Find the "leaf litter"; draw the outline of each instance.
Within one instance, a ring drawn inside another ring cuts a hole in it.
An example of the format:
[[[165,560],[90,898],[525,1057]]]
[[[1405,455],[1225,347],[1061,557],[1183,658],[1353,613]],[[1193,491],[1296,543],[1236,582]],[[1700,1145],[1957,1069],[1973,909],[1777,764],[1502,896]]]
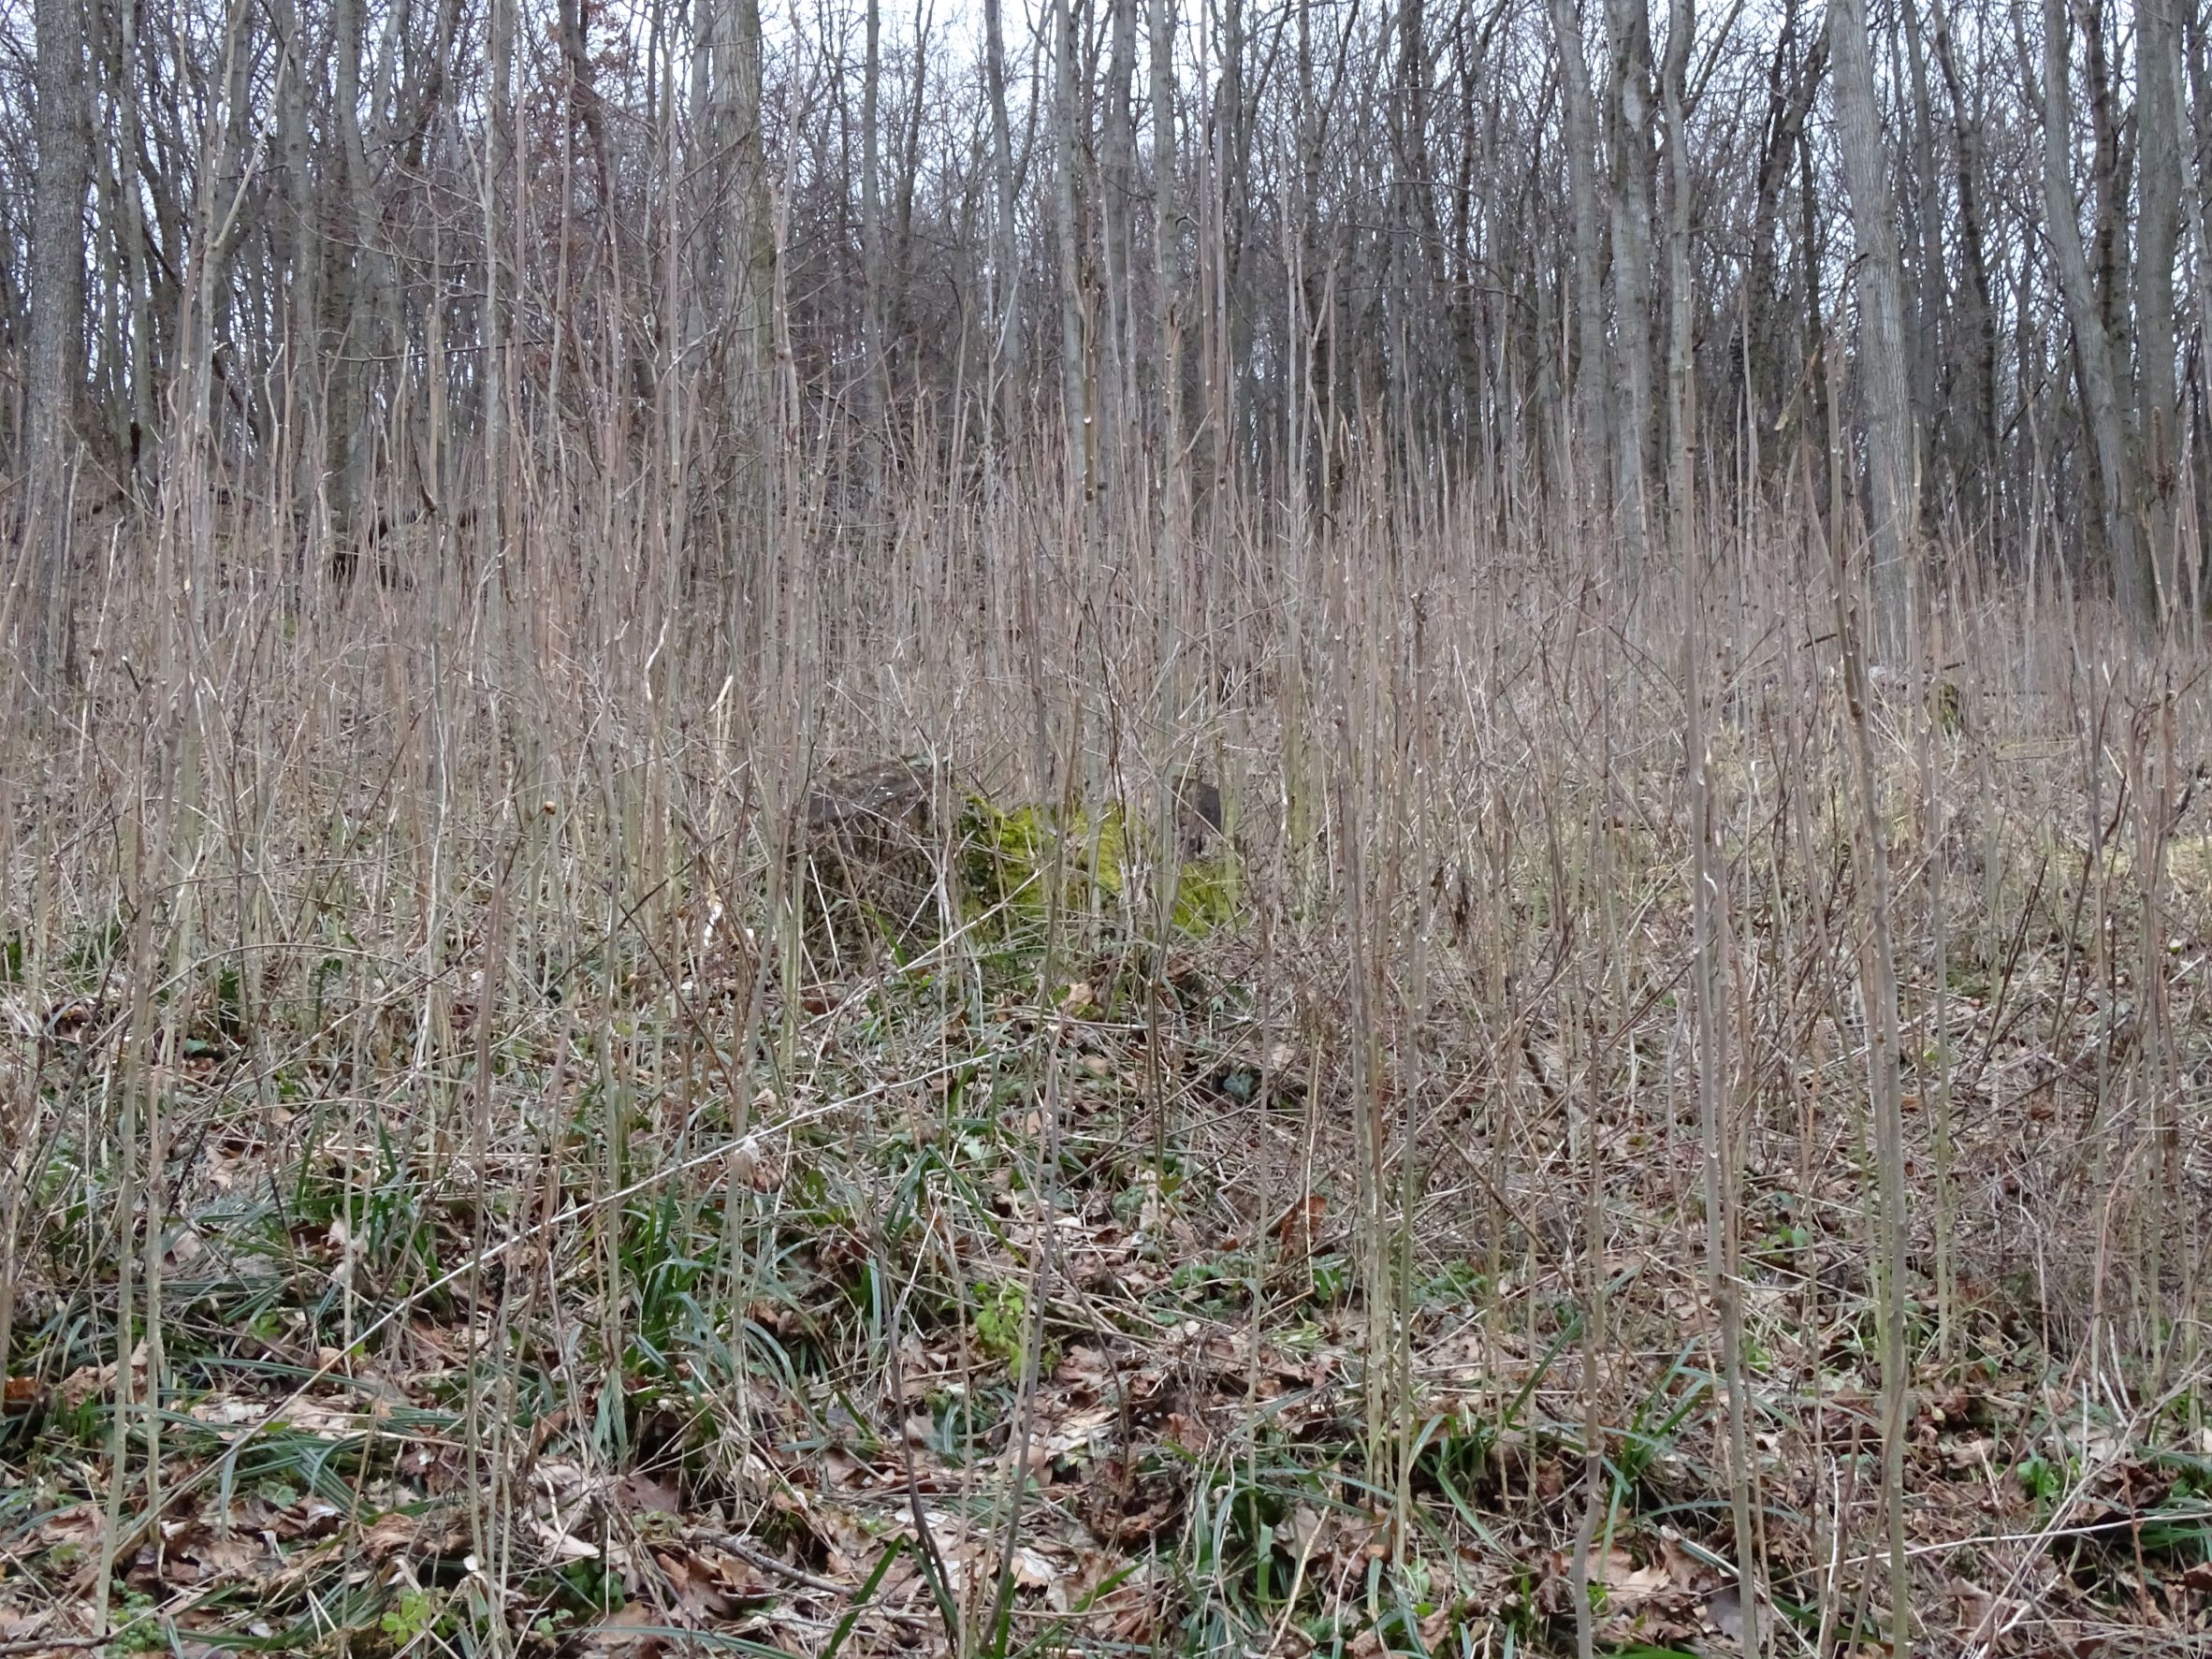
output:
[[[1114,1652],[1131,1648],[1346,1653],[1572,1651],[1579,1593],[1602,1652],[1730,1653],[1746,1631],[1740,1542],[1729,1535],[1707,1286],[1666,1202],[1672,1151],[1631,1119],[1607,1125],[1606,1260],[1616,1341],[1585,1375],[1560,1214],[1540,1183],[1495,1205],[1487,1232],[1422,1228],[1417,1287],[1380,1351],[1359,1257],[1357,1165],[1339,1079],[1316,1067],[1295,1095],[1257,1086],[1294,1070],[1292,1050],[1192,1025],[1160,1046],[1098,972],[925,1031],[912,1054],[869,997],[830,987],[808,1020],[809,1063],[711,1146],[683,1122],[639,1128],[616,1200],[584,1142],[540,1149],[502,1216],[464,1181],[395,1191],[383,1147],[231,1134],[178,1227],[162,1375],[148,1352],[7,1378],[0,1529],[0,1651],[425,1652],[496,1620],[528,1653]],[[2020,1296],[1972,1260],[1961,1284],[1962,1355],[1924,1361],[1908,1426],[1909,1542],[1931,1652],[2104,1654],[2212,1633],[2212,1429],[2176,1437],[2092,1365],[2056,1369]],[[1861,1175],[1846,1159],[1811,1171],[1749,1168],[1747,1206],[1785,1222],[1748,1267],[1764,1624],[1836,1652],[1870,1652],[1882,1589],[1872,1473],[1882,1433],[1855,1262]],[[2016,1096],[2033,1107],[2088,1081],[1988,1024],[1982,1069],[2042,1080]],[[337,1190],[341,1214],[269,1236],[255,1193]],[[1957,1169],[2001,1183],[2017,1160],[1997,1123],[1963,1135]],[[1460,1055],[1470,1092],[1518,1086],[1512,1063]],[[1804,1087],[1847,1087],[1852,1055],[1809,1054]],[[1043,1032],[1070,1058],[1040,1090],[1032,1052]],[[1518,1150],[1539,1169],[1565,1131],[1554,1123]],[[719,1171],[720,1185],[657,1180],[668,1169]],[[96,1570],[113,1549],[105,1633]]]

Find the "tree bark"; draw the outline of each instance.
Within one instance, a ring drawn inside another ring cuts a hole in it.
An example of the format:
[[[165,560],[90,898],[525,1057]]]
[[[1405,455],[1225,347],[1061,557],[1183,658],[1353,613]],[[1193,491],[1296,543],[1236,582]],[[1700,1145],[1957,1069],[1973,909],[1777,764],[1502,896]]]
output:
[[[1653,433],[1654,369],[1652,262],[1652,111],[1650,27],[1646,0],[1607,0],[1611,49],[1609,108],[1612,156],[1611,190],[1613,325],[1618,397],[1615,444],[1616,496],[1631,562],[1641,562],[1649,550],[1648,523],[1649,454]]]
[[[125,445],[122,460],[131,488],[135,490],[151,475],[158,424],[153,383],[152,303],[141,171],[140,73],[138,40],[139,0],[118,0],[109,88],[117,121],[116,170],[121,211],[115,232],[119,244],[119,272],[124,290],[126,341],[124,397],[126,400]]]
[[[1149,30],[1152,166],[1154,187],[1154,351],[1157,386],[1156,417],[1160,424],[1160,454],[1171,455],[1178,437],[1179,371],[1177,357],[1180,226],[1177,210],[1176,97],[1173,63],[1174,22],[1173,0],[1150,0]]]
[[[1985,211],[1986,188],[1979,113],[1970,109],[1945,9],[1948,0],[1932,0],[1935,20],[1934,47],[1951,110],[1958,212],[1957,242],[1963,256],[1965,280],[1954,343],[1964,401],[1972,416],[1971,473],[1977,475],[1969,499],[1988,515],[1999,510],[2001,433],[1997,411],[1998,383],[1997,320],[1989,273]]]
[[[1081,254],[1077,240],[1076,208],[1077,42],[1074,0],[1056,0],[1055,34],[1055,93],[1052,116],[1055,156],[1053,210],[1059,269],[1060,357],[1064,426],[1076,499],[1087,500],[1091,485],[1091,426],[1084,377]]]
[[[1857,369],[1866,416],[1873,555],[1870,641],[1879,655],[1894,659],[1903,649],[1914,531],[1916,523],[1915,477],[1904,337],[1902,278],[1885,149],[1877,110],[1863,0],[1830,0],[1829,31],[1838,132],[1852,210],[1858,323]]]
[[[867,431],[864,436],[880,467],[890,398],[884,336],[884,242],[880,191],[880,0],[866,0],[864,28],[865,39],[862,96],[862,157],[861,167],[864,413]]]
[[[83,0],[36,0],[34,126],[36,147],[30,283],[30,335],[26,383],[29,465],[14,608],[35,688],[47,688],[66,665],[72,582],[69,489],[75,407],[80,381],[86,257],[83,211],[90,173],[85,97]]]
[[[508,395],[513,368],[508,358],[511,288],[501,281],[504,220],[501,211],[501,192],[509,182],[516,149],[513,73],[517,0],[489,0],[489,142],[481,183],[485,295],[483,321],[485,347],[484,410],[486,484],[496,516],[499,546],[505,546],[513,528],[508,519],[510,497],[504,479],[508,442]]]
[[[1111,399],[1100,399],[1105,429],[1099,442],[1107,486],[1115,489],[1133,415],[1134,296],[1131,280],[1131,220],[1136,194],[1132,91],[1136,45],[1136,0],[1108,0],[1110,48],[1104,91],[1102,179],[1098,206],[1104,266],[1103,298],[1105,315],[1100,375]]]
[[[1003,403],[1005,434],[1011,439],[1016,426],[1022,353],[1021,313],[1021,259],[1017,235],[1017,191],[1007,98],[1007,75],[1000,0],[984,0],[986,81],[991,121],[992,167],[996,198],[993,274],[998,298],[998,317],[993,377]]]
[[[2161,583],[2170,577],[2176,475],[2176,360],[2175,273],[2183,188],[2178,112],[2180,83],[2179,43],[2172,0],[2137,0],[2137,124],[2139,156],[2139,208],[2135,266],[2138,362],[2137,429],[2140,433],[2146,576]]]
[[[364,502],[373,467],[374,434],[368,391],[380,351],[373,255],[377,216],[371,197],[367,154],[359,117],[364,36],[359,0],[334,0],[332,14],[334,87],[333,110],[339,143],[342,213],[330,284],[338,356],[330,382],[331,464],[339,526],[351,538],[363,532],[357,519],[374,522],[375,507]]]
[[[1951,427],[1953,402],[1942,378],[1951,329],[1949,269],[1934,148],[1932,103],[1927,70],[1927,51],[1917,0],[1901,0],[1898,27],[1903,37],[1911,101],[1909,133],[1914,272],[1909,385],[1921,474],[1916,511],[1946,458],[1945,435]]]
[[[1611,427],[1610,377],[1607,359],[1595,114],[1579,24],[1573,0],[1550,0],[1550,22],[1560,62],[1562,95],[1562,137],[1567,158],[1573,242],[1572,249],[1578,357],[1574,378],[1574,432],[1585,458],[1603,457]]]
[[[296,0],[271,0],[270,16],[277,53],[273,95],[276,109],[278,194],[284,215],[271,259],[280,261],[289,307],[282,329],[287,407],[283,413],[290,446],[289,509],[297,523],[309,521],[322,491],[324,412],[321,407],[320,295],[322,284],[322,248],[317,227],[319,211],[309,143],[305,74],[308,56]]]
[[[2045,139],[2043,169],[2046,228],[2074,339],[2076,364],[2094,461],[2105,551],[2111,568],[2115,599],[2125,613],[2142,616],[2151,604],[2154,591],[2132,525],[2128,446],[2122,426],[2114,354],[2097,283],[2092,276],[2077,214],[2068,154],[2073,128],[2067,15],[2063,0],[2045,0],[2043,81]]]
[[[722,391],[728,415],[735,502],[742,514],[764,502],[768,401],[769,318],[774,258],[763,128],[763,35],[759,0],[718,0],[715,23],[713,109],[709,127],[718,155],[727,156],[720,324],[723,338]]]
[[[1691,0],[1670,0],[1666,50],[1662,67],[1661,87],[1667,142],[1667,212],[1666,234],[1668,298],[1666,410],[1669,469],[1668,505],[1673,548],[1679,557],[1690,550],[1696,436],[1692,362],[1694,283],[1690,240],[1691,166],[1687,151],[1686,75],[1694,23]],[[1747,1644],[1754,1599],[1746,1597]]]

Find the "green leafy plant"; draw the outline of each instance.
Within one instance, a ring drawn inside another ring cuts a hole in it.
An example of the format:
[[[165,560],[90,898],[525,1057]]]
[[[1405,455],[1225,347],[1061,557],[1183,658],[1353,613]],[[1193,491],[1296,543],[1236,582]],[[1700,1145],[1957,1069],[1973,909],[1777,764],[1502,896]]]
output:
[[[992,1286],[974,1317],[974,1329],[978,1339],[986,1351],[1004,1364],[1011,1375],[1019,1375],[1027,1341],[1028,1322],[1028,1299],[1023,1287],[1016,1282],[1004,1279]]]
[[[154,1613],[155,1601],[152,1594],[131,1590],[123,1598],[123,1617],[115,1635],[103,1651],[111,1655],[158,1652],[168,1649],[170,1643],[162,1622]]]
[[[693,1248],[685,1209],[664,1194],[657,1200],[636,1201],[624,1209],[619,1257],[634,1300],[635,1324],[632,1339],[632,1361],[641,1369],[662,1375],[671,1375],[673,1345],[678,1333],[695,1311],[691,1298],[709,1265]]]
[[[394,1605],[386,1610],[379,1620],[379,1628],[397,1649],[405,1649],[446,1626],[443,1598],[431,1591],[419,1588],[409,1588],[402,1591]]]
[[[2040,1506],[2045,1506],[2057,1501],[2063,1493],[2066,1482],[2065,1470],[2061,1464],[2039,1454],[2031,1454],[2016,1466],[2015,1472],[2028,1496]]]

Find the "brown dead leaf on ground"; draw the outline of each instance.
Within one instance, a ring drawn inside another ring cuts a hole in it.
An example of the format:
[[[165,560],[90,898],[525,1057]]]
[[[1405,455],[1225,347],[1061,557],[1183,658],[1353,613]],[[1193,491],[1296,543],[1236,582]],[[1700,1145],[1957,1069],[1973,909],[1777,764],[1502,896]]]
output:
[[[464,1516],[444,1507],[414,1513],[390,1511],[371,1521],[360,1535],[361,1548],[371,1560],[383,1560],[401,1552],[433,1557],[453,1555],[467,1546],[468,1531]]]
[[[682,1508],[681,1494],[675,1486],[642,1472],[633,1471],[618,1478],[613,1491],[618,1506],[631,1513],[679,1514]]]
[[[658,1610],[638,1602],[630,1602],[605,1617],[585,1633],[585,1642],[591,1651],[625,1654],[633,1659],[653,1659],[669,1651],[668,1637],[659,1633],[668,1623]]]

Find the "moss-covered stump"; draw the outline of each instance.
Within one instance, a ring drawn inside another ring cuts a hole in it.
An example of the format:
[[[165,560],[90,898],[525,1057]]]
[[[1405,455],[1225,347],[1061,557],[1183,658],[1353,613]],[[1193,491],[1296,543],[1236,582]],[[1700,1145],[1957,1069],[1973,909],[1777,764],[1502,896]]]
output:
[[[1175,880],[1170,924],[1182,933],[1204,933],[1230,919],[1238,905],[1233,852],[1223,832],[1220,792],[1209,782],[1187,776],[1174,783],[1173,859],[1156,852],[1141,822],[1117,802],[1096,810],[1081,806],[1062,810],[1032,804],[1004,809],[975,796],[964,806],[960,837],[962,886],[968,901],[1016,925],[1042,920],[1055,893],[1061,911],[1117,907],[1127,896],[1135,900],[1135,919],[1143,926],[1153,914],[1145,888],[1130,891],[1132,881]]]
[[[1117,900],[1126,880],[1128,848],[1127,815],[1115,805],[1095,814],[1080,806],[1065,810],[1033,804],[1002,808],[979,796],[967,802],[962,818],[962,881],[968,899],[987,913],[1018,924],[1039,921],[1055,905],[1063,912]]]
[[[1036,927],[1055,907],[1062,913],[1117,909],[1128,898],[1140,925],[1150,924],[1155,882],[1173,872],[1175,895],[1169,920],[1176,930],[1201,934],[1230,920],[1237,908],[1235,873],[1217,788],[1192,776],[1173,781],[1172,847],[1156,851],[1141,820],[1119,803],[1100,807],[999,806],[926,761],[897,760],[830,773],[808,793],[804,818],[804,912],[808,948],[850,966],[886,946],[902,954],[927,948],[944,935],[948,901],[956,919],[997,937]]]

